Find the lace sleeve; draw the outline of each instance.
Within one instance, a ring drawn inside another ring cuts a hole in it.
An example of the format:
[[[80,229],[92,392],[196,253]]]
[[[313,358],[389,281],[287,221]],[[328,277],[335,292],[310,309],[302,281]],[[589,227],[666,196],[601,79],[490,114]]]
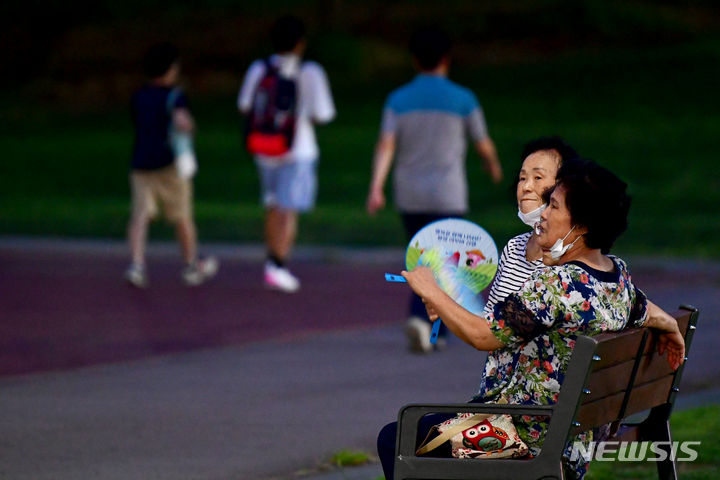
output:
[[[560,310],[560,297],[565,291],[565,285],[556,272],[549,268],[543,268],[535,271],[523,285],[519,292],[512,294],[496,304],[492,315],[488,316],[488,321],[491,331],[503,344],[520,343],[535,337],[548,330],[555,322],[555,316]]]

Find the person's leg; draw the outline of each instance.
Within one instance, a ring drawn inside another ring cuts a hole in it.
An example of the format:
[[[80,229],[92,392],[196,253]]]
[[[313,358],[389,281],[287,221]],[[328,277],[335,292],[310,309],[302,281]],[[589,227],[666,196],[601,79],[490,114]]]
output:
[[[280,165],[272,165],[257,161],[256,162],[260,182],[261,202],[264,208],[264,213],[263,236],[268,260],[277,263],[281,262],[280,258],[276,257],[277,241],[280,235],[279,230],[280,226],[277,197],[278,183]]]
[[[420,297],[411,291],[409,299],[409,315],[405,327],[405,331],[408,342],[408,346],[411,351],[418,353],[428,353],[433,350],[433,346],[430,341],[431,328],[429,324],[430,322],[424,305]],[[406,237],[408,243],[412,240],[413,236],[428,223],[428,219],[432,217],[428,214],[416,213],[405,213],[401,212],[401,217]]]
[[[148,226],[151,219],[157,212],[157,208],[153,194],[151,174],[146,172],[132,172],[130,175],[131,199],[131,217],[128,223],[127,234],[132,264],[143,268],[145,264],[145,251]]]
[[[197,260],[197,238],[196,227],[193,218],[180,218],[175,225],[175,233],[180,247],[181,255],[186,265],[191,265]]]
[[[298,160],[283,165],[277,169],[276,207],[274,212],[277,228],[276,242],[272,245],[273,253],[284,261],[288,259],[297,235],[299,213],[310,211],[314,208],[317,190],[316,160],[309,161]]]
[[[300,286],[299,280],[288,270],[286,265],[297,237],[299,213],[311,210],[314,206],[317,188],[316,167],[316,161],[295,161],[280,165],[273,169],[272,195],[265,198],[272,198],[273,202],[267,210],[266,219],[266,243],[268,250],[268,261],[265,272],[265,282],[267,286],[281,290],[288,293],[296,291]]]
[[[193,185],[190,179],[179,177],[174,164],[157,173],[160,180],[158,188],[159,195],[167,220],[174,224],[176,238],[178,242],[180,253],[185,265],[181,271],[181,277],[184,283],[189,286],[197,286],[212,278],[217,272],[219,268],[219,263],[216,258],[210,257],[199,259],[197,251],[197,230],[193,212]]]
[[[173,224],[181,255],[186,265],[192,265],[197,259],[197,233],[193,215],[192,200],[192,180],[179,177],[175,165],[171,165],[155,172],[156,180],[155,188],[167,220]]]
[[[129,246],[131,257],[131,263],[124,273],[125,280],[135,287],[144,288],[148,286],[148,277],[145,265],[145,249],[149,219],[147,215],[137,214],[133,214],[128,224],[128,229],[127,233]]]
[[[132,172],[130,176],[131,196],[131,216],[127,228],[127,236],[131,259],[131,264],[125,273],[125,279],[134,286],[142,288],[147,286],[148,280],[145,265],[145,254],[149,222],[158,210],[153,195],[151,177],[147,172]]]
[[[145,264],[145,251],[149,219],[147,215],[139,214],[133,214],[129,222],[127,231],[129,247],[131,256],[131,261],[133,265],[144,268]]]
[[[377,439],[377,449],[386,480],[392,480],[394,477],[394,465],[396,453],[397,422],[392,422],[381,429]],[[419,446],[427,437],[432,427],[456,416],[449,414],[432,414],[426,416],[421,419],[418,425],[418,431],[416,441],[416,446]],[[426,455],[428,456],[447,458],[452,456],[452,450],[448,441]]]
[[[300,287],[300,282],[286,267],[286,263],[295,240],[295,235],[297,228],[297,213],[285,210],[275,206],[266,209],[265,228],[265,241],[267,252],[267,259],[264,269],[264,284],[268,288],[288,293],[296,292]]]
[[[281,268],[289,257],[292,248],[295,242],[297,231],[297,220],[298,216],[297,212],[290,210],[286,210],[276,206],[266,209],[265,226],[265,240],[266,246],[270,259],[275,261]]]
[[[273,205],[274,206],[266,206],[265,210],[264,225],[264,240],[266,252],[268,259],[275,262],[277,264],[281,261],[279,257],[276,257],[275,249],[274,245],[279,234],[278,230],[277,207]]]
[[[394,476],[394,469],[397,429],[397,421],[384,426],[379,433],[377,440],[377,448],[379,459],[380,459],[384,474],[386,480],[393,480]]]
[[[181,277],[184,283],[188,286],[197,286],[202,284],[214,277],[219,269],[219,261],[214,256],[208,256],[203,258],[199,258],[197,252],[197,232],[195,223],[192,216],[184,216],[177,220],[175,226],[176,237],[179,244],[182,257],[185,262],[185,266],[181,272]]]
[[[301,282],[285,267],[296,239],[298,218],[298,212],[294,205],[288,201],[287,191],[291,189],[296,169],[294,162],[275,165],[269,165],[258,162],[258,170],[260,175],[263,204],[265,208],[264,233],[264,239],[267,252],[267,259],[264,270],[264,282],[266,287],[288,293],[292,293],[298,290]]]

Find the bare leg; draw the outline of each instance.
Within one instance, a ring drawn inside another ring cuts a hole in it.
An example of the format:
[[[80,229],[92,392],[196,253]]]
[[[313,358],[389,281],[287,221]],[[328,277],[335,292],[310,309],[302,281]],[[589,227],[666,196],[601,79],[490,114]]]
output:
[[[149,219],[147,215],[143,214],[133,214],[128,225],[128,239],[132,262],[134,265],[141,266],[145,266],[145,251]]]
[[[284,210],[272,207],[267,210],[265,222],[265,240],[269,253],[284,261],[288,258],[295,241],[297,232],[297,212],[289,210]]]
[[[187,264],[191,264],[196,260],[197,236],[195,224],[192,218],[179,219],[175,226],[176,236],[180,246],[181,254]]]

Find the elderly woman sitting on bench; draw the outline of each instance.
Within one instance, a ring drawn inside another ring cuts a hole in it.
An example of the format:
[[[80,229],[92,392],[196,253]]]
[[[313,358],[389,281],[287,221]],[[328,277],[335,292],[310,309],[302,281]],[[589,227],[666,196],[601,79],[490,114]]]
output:
[[[626,193],[626,184],[606,169],[590,161],[575,160],[565,162],[558,172],[556,186],[548,195],[548,204],[536,229],[537,241],[543,252],[545,267],[537,269],[519,291],[498,302],[486,319],[470,313],[455,302],[439,288],[430,270],[422,267],[403,274],[410,286],[423,300],[434,318],[440,317],[448,328],[465,342],[480,350],[493,352],[483,373],[481,389],[472,402],[491,402],[506,401],[512,404],[555,404],[577,335],[590,335],[636,326],[654,327],[664,332],[659,339],[660,354],[667,350],[669,363],[676,369],[684,358],[684,341],[674,320],[666,316],[647,317],[647,299],[633,284],[626,264],[621,259],[607,254],[618,236],[626,229],[630,200]],[[548,419],[525,417],[515,419],[515,426],[532,453],[540,451]],[[392,480],[396,426],[395,422],[386,426],[378,436],[378,448],[386,478]],[[566,463],[568,478],[583,478],[588,465],[582,461],[572,464]],[[429,427],[444,420],[440,414],[428,419]],[[590,441],[589,431],[579,440]]]

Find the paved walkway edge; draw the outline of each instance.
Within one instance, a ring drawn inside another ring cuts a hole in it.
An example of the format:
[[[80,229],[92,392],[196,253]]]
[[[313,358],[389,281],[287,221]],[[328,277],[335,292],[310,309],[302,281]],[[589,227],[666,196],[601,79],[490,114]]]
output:
[[[0,248],[31,250],[50,252],[77,253],[120,256],[128,256],[128,251],[125,240],[104,238],[84,238],[41,236],[0,235]],[[293,252],[293,259],[300,261],[317,261],[329,263],[402,263],[406,251],[403,247],[381,246],[319,245],[298,245]],[[638,255],[628,255],[623,257],[631,264],[639,268],[653,268],[668,271],[701,272],[720,277],[720,259],[698,258],[685,258],[668,256]],[[262,261],[265,256],[265,248],[262,244],[217,242],[200,242],[200,251],[223,257],[249,261]],[[177,244],[173,241],[159,240],[149,242],[147,251],[149,256],[178,256]]]

